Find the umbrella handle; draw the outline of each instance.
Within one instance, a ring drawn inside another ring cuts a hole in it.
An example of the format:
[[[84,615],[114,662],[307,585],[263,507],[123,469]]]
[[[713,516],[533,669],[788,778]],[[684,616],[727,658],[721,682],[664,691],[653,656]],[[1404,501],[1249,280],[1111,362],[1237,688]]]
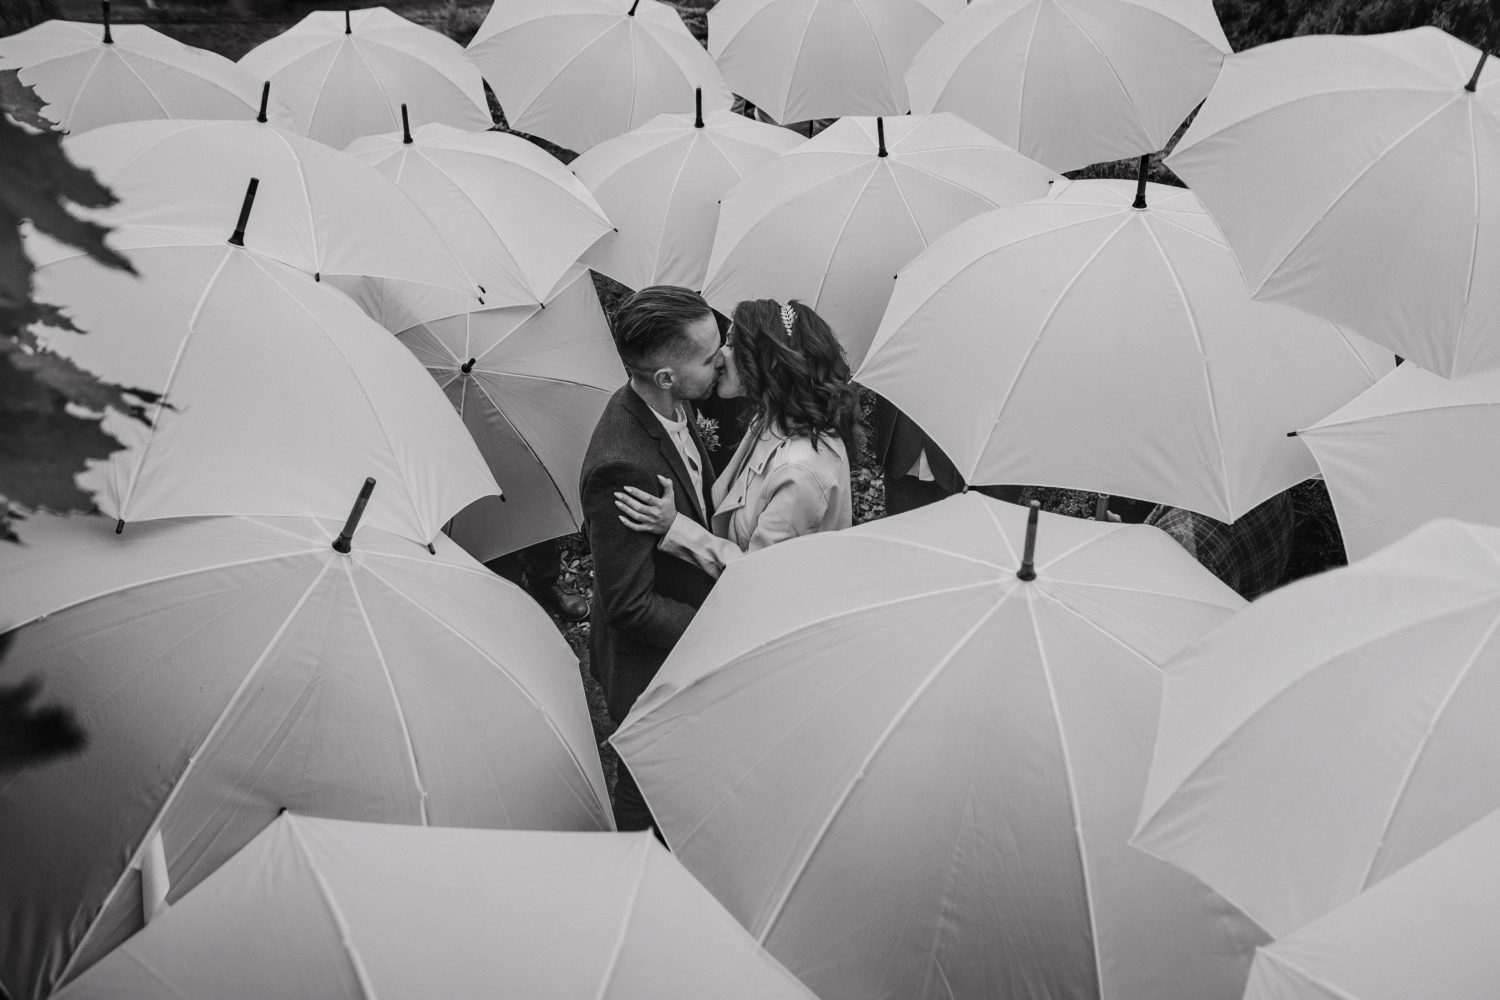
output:
[[[102,40],[103,44],[113,44],[110,16],[111,14],[111,4],[110,0],[102,0],[101,4],[102,10],[103,38]]]
[[[1476,92],[1479,78],[1489,54],[1487,50],[1481,50],[1481,55],[1478,63],[1470,80],[1466,85],[1464,89],[1469,92]]]
[[[1016,574],[1017,578],[1023,581],[1031,581],[1035,579],[1034,556],[1040,505],[1039,500],[1031,500],[1028,514],[1026,534],[1021,565]]]
[[[704,123],[702,105],[702,88],[695,88],[695,128],[704,128]]]
[[[333,550],[345,555],[351,551],[352,536],[357,527],[375,485],[376,481],[373,477],[367,477],[355,501],[342,531],[332,544]]]
[[[350,12],[350,8],[345,8],[344,12],[345,16],[345,34],[347,35],[352,34],[352,29]]]
[[[249,182],[235,229],[228,241],[232,245],[243,247],[245,230],[258,187],[258,178],[252,177]]]
[[[403,136],[403,144],[411,144],[413,141],[410,131],[408,113],[408,107],[406,103],[401,103],[401,113]]]
[[[1139,160],[1137,189],[1132,208],[1142,210],[1148,208],[1145,195],[1150,154],[1140,156]]]
[[[265,123],[268,121],[267,112],[270,81],[266,80],[263,84],[259,113],[256,119],[257,123]]]

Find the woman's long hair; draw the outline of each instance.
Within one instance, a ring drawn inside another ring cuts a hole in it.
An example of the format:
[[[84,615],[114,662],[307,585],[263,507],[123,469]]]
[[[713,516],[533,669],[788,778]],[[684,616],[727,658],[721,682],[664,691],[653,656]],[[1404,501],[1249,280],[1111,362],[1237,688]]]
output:
[[[731,348],[752,418],[771,422],[788,436],[808,436],[816,448],[821,436],[836,436],[844,442],[851,464],[856,461],[863,436],[859,423],[857,390],[850,382],[850,370],[843,350],[827,323],[808,306],[794,300],[788,302],[791,330],[783,321],[783,303],[768,299],[742,301],[734,308]]]

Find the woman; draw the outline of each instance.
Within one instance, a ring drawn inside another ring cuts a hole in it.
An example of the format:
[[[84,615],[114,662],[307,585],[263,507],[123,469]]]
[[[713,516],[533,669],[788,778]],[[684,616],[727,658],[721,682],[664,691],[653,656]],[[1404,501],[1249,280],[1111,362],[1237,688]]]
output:
[[[809,308],[795,301],[782,304],[769,299],[742,302],[736,306],[723,350],[726,364],[716,390],[720,397],[747,396],[749,427],[734,456],[713,486],[712,533],[689,518],[677,515],[670,481],[662,477],[665,492],[659,499],[633,487],[615,495],[622,523],[633,530],[663,535],[662,549],[694,563],[713,576],[745,554],[798,535],[847,527],[852,523],[849,453],[858,447],[857,399],[843,351],[827,324]]]

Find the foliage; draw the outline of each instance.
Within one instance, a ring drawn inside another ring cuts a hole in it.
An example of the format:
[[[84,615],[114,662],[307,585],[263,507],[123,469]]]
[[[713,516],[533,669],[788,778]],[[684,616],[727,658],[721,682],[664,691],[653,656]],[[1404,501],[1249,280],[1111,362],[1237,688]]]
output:
[[[1435,25],[1473,45],[1494,49],[1499,18],[1495,12],[1494,0],[1215,0],[1215,7],[1234,51],[1296,35],[1319,33],[1364,34],[1395,31],[1426,25]]]
[[[0,686],[0,779],[12,772],[46,762],[58,756],[81,751],[86,743],[85,735],[69,712],[57,706],[35,704],[40,686],[34,681],[26,681],[13,686]],[[14,632],[0,636],[0,659],[2,659]]]

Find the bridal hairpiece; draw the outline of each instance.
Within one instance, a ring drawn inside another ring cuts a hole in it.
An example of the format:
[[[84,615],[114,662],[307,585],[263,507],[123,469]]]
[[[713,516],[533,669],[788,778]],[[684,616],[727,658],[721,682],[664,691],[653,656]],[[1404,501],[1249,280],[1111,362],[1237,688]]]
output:
[[[789,343],[792,339],[796,315],[794,308],[790,302],[782,305],[780,309],[781,320],[785,330]]]

